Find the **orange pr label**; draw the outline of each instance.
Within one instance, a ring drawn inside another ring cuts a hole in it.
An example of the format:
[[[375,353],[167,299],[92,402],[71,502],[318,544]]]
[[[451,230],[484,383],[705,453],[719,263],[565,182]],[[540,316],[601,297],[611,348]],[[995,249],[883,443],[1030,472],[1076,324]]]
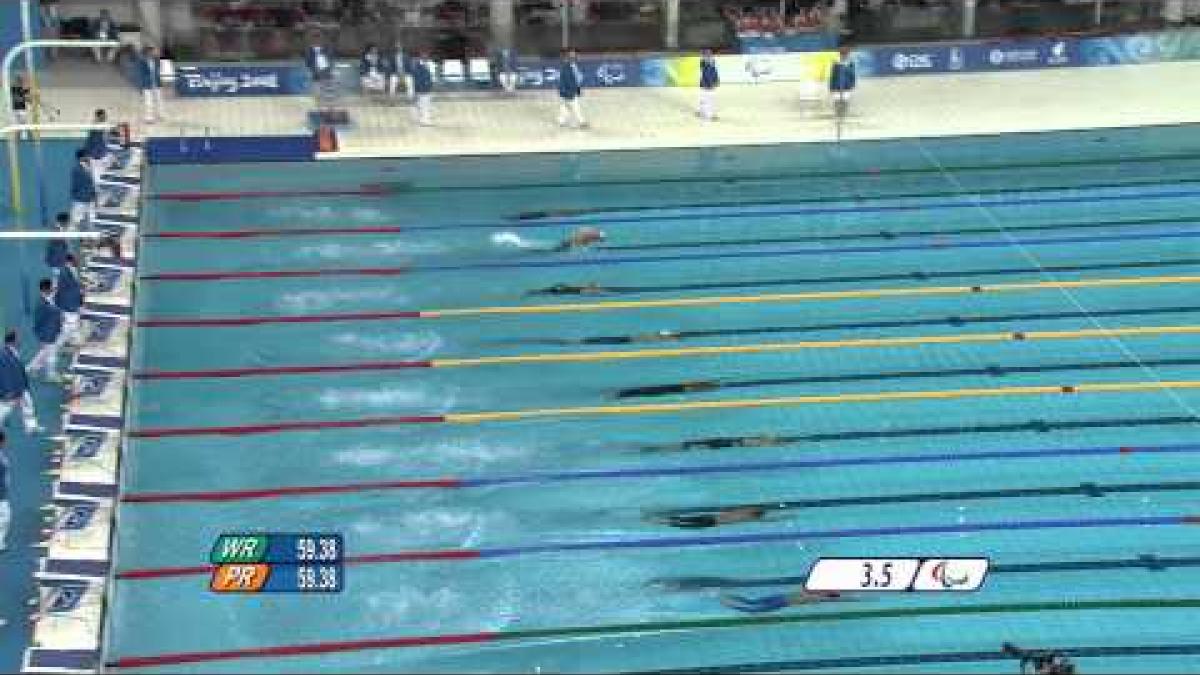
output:
[[[212,591],[224,593],[252,593],[261,591],[267,581],[270,571],[270,565],[264,564],[224,564],[216,567],[212,574],[210,585]]]

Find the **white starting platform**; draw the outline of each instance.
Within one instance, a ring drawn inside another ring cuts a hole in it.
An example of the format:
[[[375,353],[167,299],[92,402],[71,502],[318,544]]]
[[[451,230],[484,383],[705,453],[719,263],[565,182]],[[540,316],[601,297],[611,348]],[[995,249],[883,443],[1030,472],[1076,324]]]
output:
[[[84,340],[70,365],[60,447],[56,451],[52,504],[45,505],[46,527],[38,547],[43,553],[37,568],[38,596],[30,601],[34,630],[32,643],[24,658],[23,672],[88,673],[101,670],[100,643],[106,587],[112,562],[112,535],[119,480],[119,463],[129,370],[129,340],[134,288],[137,235],[141,197],[142,152],[135,147],[124,165],[104,175],[100,185],[105,194],[95,225],[113,236],[90,251],[82,274],[86,299],[81,313]]]

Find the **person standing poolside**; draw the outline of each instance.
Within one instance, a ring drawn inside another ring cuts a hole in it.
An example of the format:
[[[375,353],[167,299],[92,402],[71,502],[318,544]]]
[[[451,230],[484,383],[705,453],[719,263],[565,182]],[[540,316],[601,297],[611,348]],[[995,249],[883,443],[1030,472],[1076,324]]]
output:
[[[80,312],[84,303],[84,293],[80,279],[77,261],[73,254],[68,254],[65,265],[61,269],[54,293],[54,303],[63,313],[62,322],[63,342],[74,345],[80,345],[82,340]]]
[[[387,84],[384,68],[384,63],[377,47],[373,44],[368,44],[360,58],[359,68],[360,86],[363,92],[381,94],[385,92]]]
[[[411,64],[411,71],[412,85],[415,101],[413,112],[414,119],[419,126],[433,126],[432,98],[433,84],[433,78],[428,54],[422,53],[419,58],[413,60]]]
[[[20,358],[17,333],[15,330],[9,330],[5,333],[3,346],[0,350],[0,428],[4,427],[10,414],[20,408],[26,432],[30,434],[40,433],[42,429],[38,423],[32,397],[30,392],[28,375],[25,367]]]
[[[70,214],[71,226],[77,230],[93,230],[98,200],[98,195],[92,169],[92,161],[86,150],[80,148],[76,153],[76,163],[72,170],[70,181],[70,191],[72,202]]]
[[[51,280],[56,281],[60,273],[61,268],[67,264],[67,257],[70,253],[70,248],[66,239],[51,238],[46,241],[44,259],[45,264],[51,269]],[[56,231],[63,232],[70,226],[70,216],[66,213],[58,213],[53,226]]]
[[[839,52],[839,59],[832,66],[829,79],[829,89],[836,116],[841,119],[847,114],[849,102],[853,91],[856,87],[856,69],[849,47],[842,47]]]
[[[56,383],[62,381],[57,368],[59,351],[62,347],[64,334],[63,327],[64,312],[54,303],[55,285],[50,279],[44,279],[39,284],[40,297],[33,315],[33,331],[39,343],[39,348],[27,367],[28,373],[36,375],[40,370],[43,380]]]
[[[397,41],[392,49],[385,53],[382,60],[382,66],[387,79],[387,89],[388,95],[394,98],[398,96],[402,89],[409,98],[413,95],[409,64],[409,60],[401,43]]]
[[[160,60],[159,55],[155,47],[147,45],[142,51],[136,65],[137,84],[142,94],[144,119],[147,124],[151,124],[161,121],[165,115],[161,82]]]
[[[516,62],[516,55],[513,49],[509,47],[503,47],[497,51],[495,67],[498,82],[505,93],[512,95],[516,93],[518,82],[518,76]]]
[[[571,126],[583,129],[588,127],[581,106],[581,99],[583,91],[582,83],[583,77],[577,61],[577,51],[573,50],[563,50],[563,59],[559,69],[558,91],[560,102],[560,108],[558,118],[558,124],[563,127]]]
[[[700,65],[700,91],[698,104],[697,115],[706,120],[712,121],[717,119],[716,110],[716,91],[720,84],[720,79],[714,55],[711,50],[705,49],[702,54]]]

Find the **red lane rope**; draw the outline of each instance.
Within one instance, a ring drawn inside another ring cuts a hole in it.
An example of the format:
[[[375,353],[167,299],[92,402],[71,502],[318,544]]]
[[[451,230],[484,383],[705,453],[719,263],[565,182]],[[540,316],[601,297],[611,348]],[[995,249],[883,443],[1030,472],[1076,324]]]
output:
[[[234,490],[156,493],[152,492],[127,494],[120,499],[124,503],[164,503],[202,501],[207,502],[217,502],[297,496],[331,494],[381,490],[431,488],[457,488],[465,485],[461,479],[446,478],[440,479],[381,481],[355,484],[299,486]]]
[[[445,422],[446,418],[440,414],[432,416],[394,416],[351,420],[309,421],[285,422],[268,424],[207,427],[174,427],[150,428],[130,431],[129,436],[135,438],[152,438],[223,435],[250,435],[293,431],[356,428],[410,424],[439,423]]]
[[[357,188],[322,190],[278,190],[244,191],[190,192],[169,192],[153,194],[152,198],[156,200],[192,202],[271,198],[295,198],[349,196],[383,196],[390,193],[384,185],[367,185]]]
[[[430,360],[414,360],[407,361],[367,362],[354,364],[268,367],[253,367],[234,369],[220,369],[177,371],[143,371],[135,373],[134,378],[140,380],[206,379],[211,378],[232,378],[243,377],[368,371],[382,371],[434,367]]]
[[[148,238],[175,239],[228,239],[270,237],[337,235],[394,234],[403,232],[404,228],[393,226],[372,227],[312,228],[220,230],[168,232],[153,233],[142,235]]]
[[[311,323],[349,321],[361,321],[422,318],[426,315],[420,311],[391,311],[382,312],[303,315],[233,317],[198,318],[194,319],[155,319],[139,321],[136,326],[144,328],[171,327],[194,327],[239,326],[291,323]]]
[[[493,632],[472,633],[400,638],[390,638],[338,641],[221,651],[199,652],[186,652],[154,656],[120,658],[106,665],[117,668],[134,668],[250,658],[280,657],[403,647],[477,643],[488,642],[498,639],[500,634]]]
[[[194,272],[163,273],[142,275],[140,280],[169,281],[204,281],[271,278],[294,278],[336,276],[396,276],[408,273],[411,268],[403,267],[393,267],[389,268],[365,268],[280,270]]]
[[[343,562],[347,565],[443,560],[468,560],[481,558],[481,551],[470,549],[452,549],[450,550],[432,550],[352,556],[346,557]],[[133,569],[117,573],[116,578],[120,580],[141,580],[203,575],[211,573],[216,565],[206,564],[204,565]]]

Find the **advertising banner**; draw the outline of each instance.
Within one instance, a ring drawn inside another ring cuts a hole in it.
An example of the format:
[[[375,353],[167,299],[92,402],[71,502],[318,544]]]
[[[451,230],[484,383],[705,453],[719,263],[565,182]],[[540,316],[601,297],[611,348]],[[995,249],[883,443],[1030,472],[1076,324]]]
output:
[[[1200,60],[1200,30],[1179,30],[1156,33],[1146,33],[1109,37],[1087,38],[1080,40],[1079,52],[1083,65],[1092,66],[1124,65],[1183,60]]]
[[[866,50],[854,53],[860,75],[890,76],[937,73],[972,72],[1082,66],[1079,42],[1073,39],[1034,39],[1029,40],[982,43],[965,43],[946,45],[922,45]]]
[[[578,64],[583,75],[583,88],[634,87],[643,85],[641,63],[637,59],[625,58],[612,59],[581,59]],[[556,60],[519,59],[517,65],[519,87],[529,89],[553,89],[557,87],[560,62]]]
[[[310,78],[306,69],[300,66],[288,65],[180,65],[177,70],[175,85],[177,94],[182,97],[218,97],[295,95],[307,93],[310,88]]]

